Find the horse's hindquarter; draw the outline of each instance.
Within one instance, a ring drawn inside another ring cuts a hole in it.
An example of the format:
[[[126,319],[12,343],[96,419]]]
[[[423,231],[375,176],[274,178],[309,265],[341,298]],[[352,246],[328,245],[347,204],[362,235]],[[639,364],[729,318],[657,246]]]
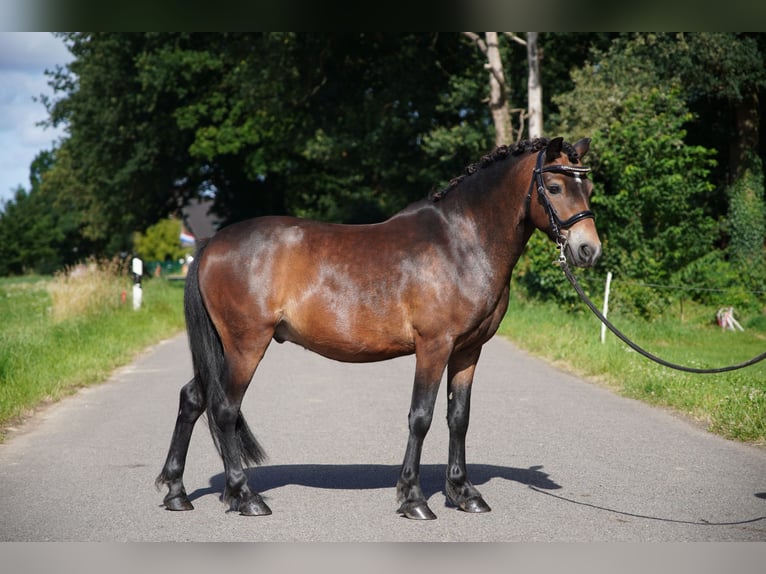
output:
[[[216,275],[226,280],[216,280],[216,295],[205,299],[217,328],[268,331],[279,341],[290,341],[333,359],[352,362],[381,360],[414,352],[417,337],[452,335],[455,339],[484,322],[494,329],[485,293],[475,293],[478,287],[462,274],[464,262],[455,260],[455,253],[446,240],[448,235],[437,219],[423,220],[422,214],[418,222],[399,217],[380,224],[355,226],[326,224],[290,218],[265,218],[241,224],[240,229],[220,232],[208,247],[201,269],[200,284]]]

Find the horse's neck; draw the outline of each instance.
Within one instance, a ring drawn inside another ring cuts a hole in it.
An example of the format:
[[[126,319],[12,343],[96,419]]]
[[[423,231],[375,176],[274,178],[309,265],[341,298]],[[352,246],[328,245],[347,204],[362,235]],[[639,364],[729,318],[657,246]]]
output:
[[[461,199],[467,207],[466,212],[477,224],[488,231],[491,235],[488,239],[493,242],[502,241],[510,247],[517,246],[520,253],[532,233],[527,216],[526,198],[532,175],[531,169],[524,157],[514,161],[508,158],[497,164],[495,173],[476,174],[480,176],[470,187],[460,191]]]
[[[527,217],[526,197],[532,173],[522,157],[509,165],[498,165],[495,173],[477,174],[478,178],[459,186],[455,191],[451,205],[445,203],[445,208],[451,208],[453,225],[467,231],[463,234],[467,240],[474,241],[491,258],[502,281],[509,279],[511,273],[534,229]]]

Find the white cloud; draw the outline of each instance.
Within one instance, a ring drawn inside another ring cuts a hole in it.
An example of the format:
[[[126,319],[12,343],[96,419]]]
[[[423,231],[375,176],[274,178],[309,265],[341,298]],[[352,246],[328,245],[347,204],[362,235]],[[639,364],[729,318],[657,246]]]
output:
[[[39,32],[0,32],[0,201],[8,199],[19,185],[28,188],[29,166],[39,151],[52,148],[53,143],[63,135],[60,130],[45,129],[37,124],[47,118],[47,112],[42,103],[33,99],[43,94],[52,95],[44,70],[71,62],[71,56],[61,40],[49,33]]]
[[[57,64],[63,64],[71,60],[71,56],[61,39],[48,32],[0,32],[0,70],[25,70],[37,72],[43,70],[47,67],[52,68]]]

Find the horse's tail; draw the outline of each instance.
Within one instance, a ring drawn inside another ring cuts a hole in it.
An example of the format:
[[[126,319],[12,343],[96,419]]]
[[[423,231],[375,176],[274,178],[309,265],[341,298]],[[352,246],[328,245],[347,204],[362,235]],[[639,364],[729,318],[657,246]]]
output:
[[[189,268],[185,283],[184,300],[184,308],[188,337],[192,358],[194,376],[205,394],[208,423],[215,446],[222,456],[221,443],[223,436],[223,431],[218,425],[212,411],[226,400],[222,381],[225,365],[223,349],[219,336],[211,320],[203,301],[199,286],[198,269],[200,259],[209,240],[205,239],[199,242],[199,247]],[[260,464],[266,459],[265,453],[248,426],[240,410],[235,427],[242,460],[245,465]]]

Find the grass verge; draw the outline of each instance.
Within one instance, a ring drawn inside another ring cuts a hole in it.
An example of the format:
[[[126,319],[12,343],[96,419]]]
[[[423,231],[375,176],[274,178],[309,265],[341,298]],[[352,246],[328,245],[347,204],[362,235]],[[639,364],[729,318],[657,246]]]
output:
[[[607,331],[605,343],[600,342],[600,321],[583,306],[583,312],[569,313],[552,303],[524,300],[516,293],[499,332],[527,351],[544,358],[564,369],[609,387],[626,396],[671,409],[693,418],[711,431],[726,437],[766,446],[766,361],[742,370],[712,375],[689,374],[660,366],[639,355]],[[766,335],[757,328],[747,328],[745,332],[725,332],[712,322],[714,311],[686,303],[683,320],[669,315],[652,323],[618,315],[609,317],[617,327],[641,346],[663,358],[679,364],[701,368],[718,367],[738,363],[762,353],[766,347]]]
[[[128,363],[144,348],[181,331],[184,326],[182,304],[184,283],[153,279],[143,283],[143,308],[134,312],[131,303],[132,283],[107,267],[93,266],[84,272],[57,276],[53,278],[33,277],[0,280],[0,405],[0,442],[5,429],[22,419],[42,403],[58,400],[81,387],[106,380],[115,368]]]

